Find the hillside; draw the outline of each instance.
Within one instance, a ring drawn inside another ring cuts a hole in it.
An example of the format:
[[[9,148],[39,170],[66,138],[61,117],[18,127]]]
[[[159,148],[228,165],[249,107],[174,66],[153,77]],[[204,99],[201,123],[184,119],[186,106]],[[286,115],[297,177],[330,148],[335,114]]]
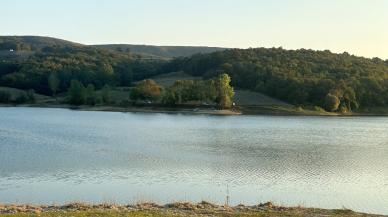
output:
[[[79,44],[64,40],[49,37],[31,36],[0,36],[0,60],[25,60],[31,56],[35,55],[37,52],[41,52],[51,48],[51,49],[55,48],[64,47],[83,47],[84,45]]]
[[[63,47],[68,46],[75,47],[84,46],[84,45],[64,40],[50,37],[34,36],[0,36],[0,51],[8,50],[21,51],[39,51],[44,48],[47,47]]]
[[[388,60],[383,60],[376,58],[372,59],[354,56],[347,53],[336,54],[329,51],[297,50],[287,50],[280,48],[258,48],[254,49],[234,49],[208,54],[202,54],[189,57],[175,59],[167,64],[164,68],[164,72],[177,71],[182,71],[193,76],[212,77],[221,73],[228,73],[232,78],[233,87],[259,92],[295,105],[301,105],[320,106],[329,111],[338,111],[345,112],[364,107],[388,106]]]
[[[141,45],[119,44],[112,44],[108,45],[93,45],[96,47],[109,49],[117,51],[128,51],[135,54],[146,56],[152,58],[167,58],[169,59],[177,57],[187,57],[196,54],[203,54],[210,53],[218,51],[222,51],[226,48],[213,47],[181,46],[161,46]]]
[[[252,101],[256,106],[258,99],[278,99],[277,103],[284,103],[333,111],[346,112],[375,107],[388,107],[388,60],[373,59],[354,56],[347,53],[337,54],[327,51],[318,51],[302,49],[298,50],[287,50],[280,48],[230,49],[202,47],[164,47],[148,46],[114,45],[87,46],[55,38],[28,36],[19,37],[9,36],[0,37],[0,86],[10,87],[27,90],[32,89],[41,94],[51,95],[48,79],[53,73],[60,81],[58,93],[67,91],[71,80],[76,79],[85,85],[92,84],[98,89],[106,85],[115,86],[131,86],[134,82],[153,77],[160,80],[162,84],[170,84],[175,80],[165,74],[173,72],[183,72],[189,79],[198,78],[210,79],[222,73],[228,73],[232,79],[232,84],[236,90],[250,90],[242,94],[238,92],[236,97],[248,99],[237,103],[249,105]]]
[[[192,46],[162,46],[142,45],[120,44],[92,45],[85,45],[51,37],[33,36],[0,36],[0,55],[10,54],[11,56],[18,52],[24,52],[23,54],[29,51],[31,56],[32,52],[41,51],[46,48],[55,47],[90,47],[106,49],[116,52],[128,52],[149,58],[164,59],[170,59],[176,57],[185,57],[193,55],[193,54],[208,53],[225,50],[225,48]],[[15,52],[10,53],[11,49]]]
[[[115,86],[129,86],[133,80],[140,80],[158,74],[157,70],[163,62],[159,60],[149,61],[127,52],[120,52],[112,50],[83,45],[59,39],[45,37],[27,36],[4,36],[0,38],[0,86],[10,87],[27,90],[32,89],[41,94],[51,95],[48,80],[49,76],[53,74],[60,80],[58,92],[62,92],[67,91],[71,80],[75,79],[80,81],[86,85],[91,83],[98,88],[108,85]]]

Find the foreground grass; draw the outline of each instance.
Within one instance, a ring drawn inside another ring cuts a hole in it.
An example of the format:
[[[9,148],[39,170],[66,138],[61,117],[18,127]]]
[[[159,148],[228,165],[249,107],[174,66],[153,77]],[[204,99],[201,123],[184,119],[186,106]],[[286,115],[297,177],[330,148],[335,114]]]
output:
[[[271,203],[260,204],[255,206],[248,206],[240,205],[232,207],[215,205],[207,202],[202,202],[197,204],[187,203],[175,203],[162,206],[151,203],[146,203],[134,205],[121,206],[102,204],[104,205],[89,205],[77,203],[60,206],[40,206],[18,205],[0,205],[0,217],[62,217],[150,217],[159,217],[164,216],[168,217],[187,216],[210,216],[243,217],[253,216],[260,217],[281,217],[286,216],[290,217],[305,216],[328,216],[339,217],[380,216],[368,214],[358,213],[346,209],[336,210],[315,209],[311,208],[293,207],[288,208],[274,205]]]
[[[66,217],[165,217],[204,216],[214,216],[247,217],[253,216],[258,217],[280,217],[287,216],[291,217],[304,216],[335,216],[339,217],[364,216],[368,216],[366,215],[354,214],[354,215],[346,213],[334,213],[330,214],[320,213],[301,213],[283,212],[279,213],[271,212],[257,212],[235,213],[196,213],[173,211],[129,211],[125,212],[115,211],[82,211],[78,212],[53,212],[38,214],[28,214],[24,213],[20,214],[10,214],[0,215],[6,217],[59,217],[57,216]]]

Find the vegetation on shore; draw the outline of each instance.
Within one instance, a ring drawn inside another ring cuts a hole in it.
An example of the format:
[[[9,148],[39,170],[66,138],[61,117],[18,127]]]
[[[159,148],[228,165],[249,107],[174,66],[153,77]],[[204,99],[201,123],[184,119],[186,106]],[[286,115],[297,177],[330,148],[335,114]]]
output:
[[[211,77],[223,72],[228,72],[232,79],[232,85],[238,88],[261,92],[295,105],[312,106],[319,106],[329,111],[350,112],[362,107],[388,106],[388,60],[384,61],[378,58],[371,59],[353,56],[347,53],[339,54],[334,54],[329,51],[297,50],[287,50],[280,48],[257,48],[255,49],[234,49],[208,54],[200,54],[190,57],[178,58],[168,63],[163,67],[165,71],[183,71],[193,76]]]
[[[94,217],[99,216],[124,217],[163,216],[236,216],[279,217],[287,216],[291,217],[302,216],[323,216],[344,217],[361,216],[370,217],[379,215],[357,213],[347,209],[335,209],[331,210],[297,207],[286,207],[274,205],[270,202],[252,206],[246,206],[241,204],[236,206],[222,206],[203,201],[197,204],[187,202],[167,204],[163,206],[152,203],[141,203],[134,205],[116,205],[110,204],[90,205],[79,203],[74,203],[61,206],[54,206],[12,205],[0,205],[0,216],[5,217],[27,217],[41,216],[46,217],[61,216],[65,217],[69,216],[76,217]]]
[[[170,87],[159,86],[155,81],[149,79],[139,82],[136,86],[131,89],[129,97],[133,105],[136,105],[139,101],[143,103],[163,106],[170,105],[168,106],[183,105],[190,102],[195,102],[196,106],[202,103],[210,103],[214,106],[223,109],[232,107],[232,98],[234,94],[233,88],[230,85],[230,78],[227,74],[223,74],[214,79],[203,81],[183,80],[177,81]],[[72,80],[68,92],[68,97],[67,102],[72,105],[82,105],[86,104],[92,106],[103,103],[105,105],[110,103],[109,87],[107,85],[101,90],[99,95],[96,93],[94,85],[90,83],[86,88],[82,83],[77,80]],[[55,92],[53,87],[52,90]]]

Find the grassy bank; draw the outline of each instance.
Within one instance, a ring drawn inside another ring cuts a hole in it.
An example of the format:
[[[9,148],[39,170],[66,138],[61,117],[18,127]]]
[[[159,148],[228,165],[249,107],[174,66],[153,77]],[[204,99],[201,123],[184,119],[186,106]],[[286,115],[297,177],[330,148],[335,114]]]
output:
[[[80,203],[76,203],[60,206],[43,206],[21,205],[0,205],[0,217],[51,217],[57,216],[68,217],[97,217],[101,216],[114,217],[137,217],[154,216],[156,217],[163,216],[237,216],[278,217],[283,216],[295,217],[298,216],[314,216],[357,217],[362,216],[369,217],[382,215],[376,215],[359,213],[346,209],[321,209],[297,207],[287,207],[277,206],[269,202],[268,203],[251,206],[240,205],[232,207],[228,206],[222,206],[206,202],[202,202],[197,204],[189,203],[174,203],[161,206],[153,203],[144,203],[133,205],[114,205],[110,204],[94,205],[89,205]]]

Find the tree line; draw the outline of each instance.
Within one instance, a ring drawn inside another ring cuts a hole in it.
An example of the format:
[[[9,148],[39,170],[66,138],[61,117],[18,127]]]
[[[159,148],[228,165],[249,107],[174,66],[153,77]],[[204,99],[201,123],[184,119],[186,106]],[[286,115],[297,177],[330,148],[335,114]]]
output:
[[[208,54],[200,54],[190,57],[176,58],[163,66],[163,72],[182,71],[195,76],[212,77],[222,72],[228,72],[232,79],[232,85],[238,88],[261,92],[273,97],[278,98],[295,105],[310,105],[322,107],[329,111],[340,111],[344,112],[356,109],[360,107],[388,106],[388,62],[377,58],[370,59],[351,55],[347,53],[335,54],[329,51],[297,50],[285,50],[281,48],[257,48],[255,49],[234,49]]]
[[[149,79],[140,82],[135,86],[131,92],[130,97],[135,103],[140,100],[145,101],[157,101],[163,104],[172,106],[191,102],[214,103],[221,108],[231,108],[233,101],[234,91],[232,86],[230,86],[231,78],[226,74],[222,74],[215,78],[207,80],[179,80],[169,87],[163,87],[159,85],[154,81]]]
[[[194,76],[202,76],[208,83],[193,81],[180,81],[170,87],[163,88],[164,104],[177,104],[200,98],[210,101],[219,100],[214,98],[214,87],[217,82],[212,79],[226,72],[231,78],[231,85],[237,88],[260,92],[296,105],[309,105],[322,107],[329,111],[350,111],[362,107],[388,106],[388,61],[377,58],[372,59],[354,56],[347,53],[335,54],[329,51],[297,50],[287,50],[280,48],[231,49],[207,54],[199,54],[189,57],[176,58],[170,61],[141,59],[127,51],[116,51],[88,46],[56,45],[30,49],[35,53],[27,58],[13,59],[0,59],[0,86],[12,87],[25,90],[32,89],[38,93],[49,95],[68,92],[73,80],[77,80],[86,88],[90,85],[99,90],[106,86],[130,86],[135,82],[150,78],[155,75],[179,71],[183,71]],[[28,49],[28,44],[18,42],[13,44],[11,39],[2,43],[3,48]],[[54,82],[56,88],[51,88]]]
[[[108,104],[111,102],[110,93],[110,87],[108,86],[104,86],[101,90],[99,94],[97,93],[93,84],[90,84],[85,87],[82,83],[77,80],[72,80],[68,92],[68,98],[67,100],[69,104],[76,105],[84,105],[84,104],[88,105],[93,106],[97,104]]]
[[[139,102],[146,103],[159,103],[170,106],[181,105],[190,102],[211,104],[215,104],[220,108],[231,108],[233,104],[234,89],[230,86],[231,78],[226,74],[220,74],[217,78],[206,80],[179,80],[169,87],[164,87],[157,84],[154,80],[148,79],[139,82],[130,91],[129,99],[135,104]],[[90,84],[85,87],[82,83],[77,80],[72,80],[68,92],[67,103],[74,105],[83,105],[110,104],[110,89],[107,85],[102,89],[98,95],[93,84]],[[56,87],[54,84],[49,86],[52,87],[52,91],[55,92]]]
[[[56,92],[66,92],[70,86],[72,80],[78,80],[84,85],[93,84],[98,90],[106,85],[113,86],[130,86],[132,82],[142,80],[158,74],[160,68],[164,62],[163,60],[144,60],[140,58],[136,58],[128,52],[118,52],[86,46],[74,47],[76,46],[55,46],[53,47],[45,47],[38,51],[26,59],[20,59],[2,60],[0,55],[0,86],[4,86],[27,90],[32,89],[41,94],[48,95],[52,95],[50,85],[48,82],[50,76],[55,75],[59,83]]]

